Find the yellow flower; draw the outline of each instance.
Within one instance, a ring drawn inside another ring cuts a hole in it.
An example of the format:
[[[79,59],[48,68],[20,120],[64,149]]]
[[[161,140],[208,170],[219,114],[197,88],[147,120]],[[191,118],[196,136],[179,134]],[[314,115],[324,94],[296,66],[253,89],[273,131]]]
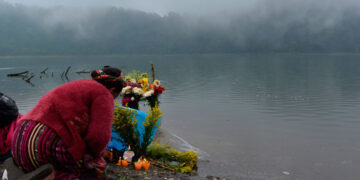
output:
[[[142,80],[144,84],[148,84],[148,78],[143,78]]]
[[[141,81],[142,82],[141,85],[144,92],[146,92],[147,91],[149,87],[147,86],[149,86],[148,82],[148,78],[142,78]]]

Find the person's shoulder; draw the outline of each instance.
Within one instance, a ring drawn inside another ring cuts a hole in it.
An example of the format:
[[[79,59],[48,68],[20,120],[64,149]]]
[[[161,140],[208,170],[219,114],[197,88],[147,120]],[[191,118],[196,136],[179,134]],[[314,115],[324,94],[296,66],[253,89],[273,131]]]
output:
[[[83,79],[79,80],[75,80],[67,83],[68,84],[90,84],[95,86],[100,85],[99,83],[94,80],[90,79]]]
[[[84,88],[86,89],[91,88],[89,89],[94,88],[106,88],[104,87],[99,83],[94,80],[90,79],[82,79],[80,80],[76,80],[66,83],[61,86],[64,88],[73,88],[80,89],[78,88],[82,89]]]
[[[94,80],[90,79],[82,79],[84,80],[79,80],[73,81],[74,84],[82,87],[78,89],[83,89],[81,90],[86,91],[93,95],[97,96],[104,95],[111,95],[108,89],[103,85],[99,83]]]

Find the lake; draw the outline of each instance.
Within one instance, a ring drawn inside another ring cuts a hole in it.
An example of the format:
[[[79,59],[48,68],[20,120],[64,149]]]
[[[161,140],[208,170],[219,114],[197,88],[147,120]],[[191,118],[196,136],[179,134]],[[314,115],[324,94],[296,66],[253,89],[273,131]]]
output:
[[[234,179],[358,179],[360,175],[360,55],[353,54],[204,54],[202,55],[143,55],[36,57],[0,57],[0,91],[15,99],[22,113],[28,112],[46,92],[65,82],[60,76],[68,66],[72,67],[69,74],[70,80],[88,78],[88,74],[77,75],[76,71],[97,69],[104,65],[119,67],[126,72],[133,70],[150,71],[150,62],[154,62],[156,76],[167,89],[160,99],[163,118],[162,128],[202,151],[198,171],[201,176],[212,175]],[[27,70],[32,72],[37,76],[32,79],[33,87],[20,78],[8,78],[5,74],[20,72]],[[48,67],[47,76],[39,77],[40,72]]]

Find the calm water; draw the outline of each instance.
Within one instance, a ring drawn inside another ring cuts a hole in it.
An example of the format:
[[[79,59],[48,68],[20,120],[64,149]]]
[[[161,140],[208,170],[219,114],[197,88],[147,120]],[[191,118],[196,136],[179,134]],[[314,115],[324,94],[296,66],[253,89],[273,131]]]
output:
[[[163,128],[175,134],[208,154],[204,159],[209,161],[200,161],[199,175],[214,175],[228,177],[235,179],[358,179],[360,172],[360,55],[280,55],[276,54],[256,55],[245,54],[245,55],[148,55],[80,57],[26,57],[8,58],[4,57],[0,59],[0,90],[15,99],[20,107],[22,113],[29,111],[43,94],[62,83],[60,74],[71,64],[70,79],[88,78],[86,74],[80,76],[74,73],[76,71],[92,69],[107,65],[120,67],[125,71],[136,69],[149,72],[151,60],[155,63],[156,75],[168,89],[162,97],[160,106],[164,114]],[[5,74],[23,71],[28,70],[37,74],[32,87],[19,78],[7,78]],[[39,78],[38,73],[49,66],[48,77]],[[50,76],[53,71],[54,77]]]

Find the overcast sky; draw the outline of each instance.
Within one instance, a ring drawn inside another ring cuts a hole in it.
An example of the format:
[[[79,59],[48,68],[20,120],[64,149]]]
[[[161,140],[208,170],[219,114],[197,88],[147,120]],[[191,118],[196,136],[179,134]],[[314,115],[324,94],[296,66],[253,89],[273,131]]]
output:
[[[161,14],[165,14],[169,12],[187,13],[194,14],[206,14],[208,13],[215,14],[220,12],[237,11],[252,5],[259,0],[3,0],[15,4],[17,3],[34,6],[50,7],[55,6],[114,6],[141,10],[149,12],[155,12]]]

